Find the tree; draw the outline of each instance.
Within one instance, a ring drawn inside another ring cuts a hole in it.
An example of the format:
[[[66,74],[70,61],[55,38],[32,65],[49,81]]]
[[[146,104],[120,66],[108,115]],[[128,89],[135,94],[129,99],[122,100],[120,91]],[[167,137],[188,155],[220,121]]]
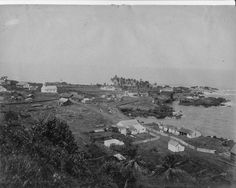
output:
[[[194,178],[193,178],[185,171],[181,169],[181,165],[185,164],[188,160],[187,160],[179,155],[174,155],[169,155],[165,156],[161,165],[156,166],[156,168],[153,175],[159,178],[166,183],[175,183],[190,182],[194,182]]]

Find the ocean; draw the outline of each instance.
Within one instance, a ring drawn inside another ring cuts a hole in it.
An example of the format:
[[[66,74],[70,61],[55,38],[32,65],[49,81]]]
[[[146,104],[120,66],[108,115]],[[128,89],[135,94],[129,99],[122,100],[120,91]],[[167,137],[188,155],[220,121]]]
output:
[[[223,106],[213,107],[206,108],[201,106],[197,107],[193,106],[184,106],[178,105],[178,102],[173,103],[173,108],[177,111],[181,110],[184,114],[181,119],[173,119],[167,118],[163,120],[163,123],[175,125],[177,127],[183,127],[198,130],[204,135],[207,136],[207,135],[220,137],[236,140],[236,90],[221,90],[216,93],[212,94],[209,93],[205,95],[217,97],[223,97],[230,100],[230,107]]]

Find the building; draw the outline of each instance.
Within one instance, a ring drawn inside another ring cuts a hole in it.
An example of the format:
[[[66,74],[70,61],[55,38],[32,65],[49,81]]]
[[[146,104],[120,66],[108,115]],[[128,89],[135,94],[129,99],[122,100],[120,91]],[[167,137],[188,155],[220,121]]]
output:
[[[179,152],[184,151],[185,147],[183,146],[178,142],[174,140],[170,140],[168,143],[168,149],[173,152]]]
[[[99,89],[103,90],[110,91],[115,91],[117,89],[113,86],[104,86]]]
[[[190,130],[190,131],[187,135],[188,138],[196,138],[201,136],[201,133],[198,131],[194,130]]]
[[[57,93],[57,86],[54,85],[46,86],[46,84],[43,84],[42,89],[41,87],[41,92],[44,93]]]
[[[0,92],[7,92],[7,89],[2,86],[0,86]]]
[[[87,103],[92,99],[86,98],[84,98],[80,101],[85,104],[86,103]]]
[[[189,138],[196,138],[201,136],[201,133],[199,131],[193,130],[182,128],[180,128],[179,131],[180,135],[183,135],[188,137]]]
[[[140,124],[139,123],[136,119],[132,119],[130,120],[123,120],[118,123],[117,124],[118,130],[119,128],[120,133],[125,135],[127,134],[127,130],[130,131],[131,134],[134,135],[141,133],[145,133],[146,132],[146,128],[144,127]]]
[[[105,140],[104,143],[105,146],[108,147],[109,147],[114,144],[115,145],[124,145],[124,142],[120,141],[116,139],[108,139],[110,140]]]
[[[30,84],[26,82],[18,82],[16,85],[16,87],[20,88],[29,89],[30,89]]]
[[[58,103],[60,106],[64,106],[72,104],[71,100],[68,98],[63,98],[63,97],[59,99]]]

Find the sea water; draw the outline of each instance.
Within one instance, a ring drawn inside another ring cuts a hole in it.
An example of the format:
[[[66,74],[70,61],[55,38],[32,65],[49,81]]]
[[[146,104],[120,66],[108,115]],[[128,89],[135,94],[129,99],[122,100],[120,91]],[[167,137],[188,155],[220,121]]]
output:
[[[227,104],[230,106],[226,106],[208,107],[208,108],[201,106],[196,107],[194,106],[185,106],[179,105],[177,101],[173,105],[175,111],[182,111],[184,115],[179,119],[171,119],[167,118],[163,120],[164,123],[169,124],[175,125],[177,127],[183,127],[198,130],[204,135],[207,136],[207,135],[220,137],[236,140],[236,90],[221,90],[215,93],[209,93],[205,95],[209,96],[218,97],[223,97],[231,101]]]

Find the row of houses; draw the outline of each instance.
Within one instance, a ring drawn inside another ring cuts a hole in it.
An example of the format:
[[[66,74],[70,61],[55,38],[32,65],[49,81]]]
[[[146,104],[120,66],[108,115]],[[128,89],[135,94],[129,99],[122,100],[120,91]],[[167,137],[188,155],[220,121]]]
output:
[[[170,133],[174,135],[178,135],[176,136],[180,135],[187,136],[189,138],[196,138],[201,136],[201,133],[200,132],[196,130],[192,130],[181,127],[182,128],[178,128],[172,125],[166,125],[160,124],[159,127],[161,131],[161,132],[165,132]]]

